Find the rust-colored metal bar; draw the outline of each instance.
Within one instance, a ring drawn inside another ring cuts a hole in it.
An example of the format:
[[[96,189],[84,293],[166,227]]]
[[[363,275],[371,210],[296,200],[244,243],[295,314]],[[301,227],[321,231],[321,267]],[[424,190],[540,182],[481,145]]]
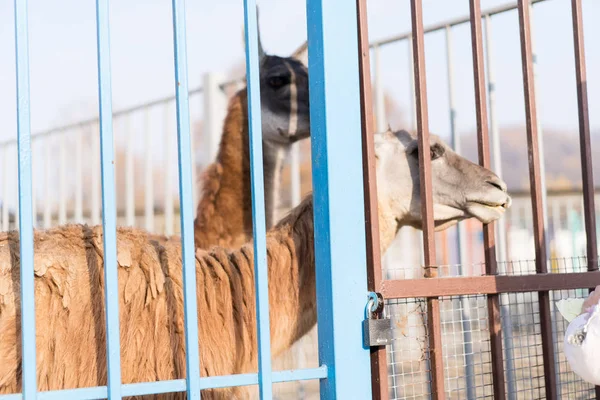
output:
[[[363,177],[365,208],[366,249],[368,290],[378,292],[382,281],[382,273],[378,218],[378,206],[374,146],[373,140],[374,128],[370,68],[370,53],[368,35],[367,8],[366,0],[357,0],[359,68],[361,99],[361,113],[363,152]],[[386,346],[372,347],[370,351],[372,392],[374,400],[383,400],[389,397],[388,388]]]
[[[531,38],[530,15],[530,0],[518,0],[518,7],[522,63],[528,148],[530,177],[530,183],[532,199],[534,235],[537,273],[547,273],[547,258],[544,221],[542,205],[542,183],[540,177],[540,161],[538,152],[537,117]],[[546,398],[554,400],[558,398],[557,388],[555,359],[552,329],[550,301],[550,295],[548,291],[541,291],[538,295],[539,301],[543,357]]]
[[[432,280],[428,279],[386,280],[382,281],[381,293],[385,298],[392,299],[434,297],[468,295],[486,295],[506,293],[570,290],[586,288],[592,285],[600,285],[600,271],[569,273],[554,273],[523,275],[489,276],[477,276],[442,278]]]
[[[473,59],[474,84],[478,142],[479,164],[486,168],[490,168],[490,155],[485,80],[485,73],[480,0],[470,0],[470,18]],[[488,312],[493,380],[494,399],[502,400],[506,398],[505,386],[500,305],[498,294],[489,294],[487,298]],[[491,275],[497,275],[497,266],[494,224],[483,224],[484,244],[484,251],[486,274]]]
[[[367,18],[366,0],[357,0],[358,33],[359,53],[359,64],[361,99],[361,113],[363,148],[363,170],[365,205],[365,216],[368,271],[368,289],[377,292],[383,279],[382,275],[378,217],[378,206],[374,144],[374,127],[371,84]]]
[[[582,4],[581,0],[572,0],[572,14],[577,90],[581,161],[582,171],[584,215],[586,234],[587,257],[588,271],[594,271],[598,270],[597,236],[596,231],[594,185],[590,134],[586,68],[582,11]],[[600,400],[600,386],[595,387],[596,398]],[[593,290],[592,286],[589,291]]]
[[[589,117],[586,68],[584,44],[584,38],[581,0],[572,0],[572,10],[574,43],[578,107],[581,163],[582,170],[584,213],[586,231],[587,247],[588,270],[598,270],[598,258],[596,229],[595,210],[594,187],[592,161]]]
[[[425,274],[427,278],[437,278],[435,246],[435,236],[432,201],[431,159],[429,138],[425,59],[424,52],[424,36],[422,4],[422,0],[411,0],[412,43],[413,47],[416,108],[416,118],[418,137],[419,167],[420,171],[421,209],[423,224],[424,260]],[[442,353],[441,320],[439,305],[439,299],[428,297],[427,302],[427,322],[431,371],[431,393],[434,400],[445,399],[443,358]]]

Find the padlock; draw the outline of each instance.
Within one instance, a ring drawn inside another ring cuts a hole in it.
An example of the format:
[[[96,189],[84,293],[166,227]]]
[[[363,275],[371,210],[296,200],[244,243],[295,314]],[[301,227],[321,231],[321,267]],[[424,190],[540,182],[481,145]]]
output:
[[[392,324],[391,319],[387,318],[384,316],[380,319],[373,319],[371,311],[368,314],[369,317],[363,321],[363,339],[365,347],[383,346],[391,344],[392,338]]]

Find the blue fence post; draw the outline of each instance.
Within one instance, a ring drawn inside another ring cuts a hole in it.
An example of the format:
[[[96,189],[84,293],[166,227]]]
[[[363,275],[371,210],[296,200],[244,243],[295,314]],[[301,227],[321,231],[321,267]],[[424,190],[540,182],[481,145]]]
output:
[[[369,349],[363,348],[361,323],[367,298],[366,257],[362,159],[361,122],[358,57],[357,12],[355,3],[341,0],[307,0],[308,50],[313,183],[315,235],[316,279],[320,363],[328,366],[328,378],[321,380],[321,397],[328,399],[371,399],[371,378]]]
[[[255,286],[256,294],[258,350],[258,371],[260,400],[272,399],[272,381],[270,339],[270,329],[267,258],[266,243],[265,209],[264,198],[261,107],[259,73],[258,36],[256,0],[244,0],[245,39],[248,103],[249,131],[251,174],[251,188],[252,204]]]
[[[19,216],[20,242],[20,282],[22,353],[22,384],[23,396],[24,400],[36,398],[37,385],[36,378],[36,340],[35,321],[34,276],[33,218],[32,191],[31,137],[30,120],[29,62],[28,51],[28,31],[27,0],[15,0],[14,4],[15,16],[15,39],[16,61],[17,93],[18,166]]]
[[[184,314],[186,357],[186,378],[187,400],[200,399],[200,378],[198,321],[196,291],[196,265],[194,241],[194,218],[193,191],[196,183],[192,181],[192,173],[193,163],[191,143],[188,84],[185,13],[185,0],[172,0],[174,54],[177,130],[178,144],[180,215],[183,266]]]
[[[105,289],[107,337],[107,348],[108,400],[121,399],[120,333],[119,324],[119,305],[116,233],[116,206],[115,189],[112,102],[110,48],[109,15],[108,0],[96,0],[97,36],[98,71],[99,101],[99,119],[101,154],[102,207]]]

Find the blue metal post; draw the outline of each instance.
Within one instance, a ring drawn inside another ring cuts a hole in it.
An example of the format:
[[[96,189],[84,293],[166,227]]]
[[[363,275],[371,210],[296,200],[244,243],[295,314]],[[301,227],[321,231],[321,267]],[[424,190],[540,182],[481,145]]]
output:
[[[314,208],[317,306],[318,310],[319,360],[328,367],[328,378],[321,380],[321,397],[328,399],[371,399],[371,375],[368,349],[363,348],[361,323],[367,298],[366,265],[361,129],[361,118],[358,59],[357,12],[355,3],[341,0],[307,0],[308,50]]]
[[[32,182],[31,149],[29,72],[27,0],[15,0],[14,4],[15,12],[15,37],[17,88],[17,120],[18,142],[19,218],[20,240],[20,283],[22,351],[22,384],[23,396],[25,400],[35,398],[37,389],[36,374],[36,343],[35,320],[34,282],[34,268]]]
[[[261,115],[261,109],[259,75],[258,37],[256,0],[244,0],[246,62],[248,101],[249,131],[251,174],[251,187],[252,203],[255,287],[256,293],[257,323],[258,349],[259,389],[260,399],[272,399],[272,379],[271,362],[268,281],[264,195]]]
[[[120,334],[119,325],[119,304],[116,237],[116,212],[114,164],[111,77],[110,46],[109,15],[108,0],[96,0],[97,34],[98,69],[99,101],[99,113],[101,156],[102,209],[105,287],[107,338],[108,398],[112,400],[121,398]]]
[[[194,238],[194,216],[193,197],[194,183],[192,179],[192,168],[196,168],[192,162],[189,105],[186,44],[185,5],[185,0],[172,0],[174,50],[176,105],[178,148],[180,214],[183,266],[184,301],[184,311],[186,358],[187,400],[200,399],[200,372],[198,330],[198,320],[196,294],[196,272]]]

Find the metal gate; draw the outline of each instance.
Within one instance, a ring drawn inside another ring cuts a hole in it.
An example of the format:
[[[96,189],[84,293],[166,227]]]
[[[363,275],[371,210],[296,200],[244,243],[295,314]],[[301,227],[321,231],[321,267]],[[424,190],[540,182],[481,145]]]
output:
[[[185,0],[172,0],[180,205],[183,258],[186,363],[187,377],[179,380],[122,384],[121,375],[118,300],[115,194],[109,17],[109,0],[96,0],[100,152],[104,245],[108,386],[45,392],[37,392],[34,284],[31,147],[29,87],[28,10],[27,0],[15,0],[18,143],[19,221],[21,277],[22,343],[22,394],[0,396],[4,399],[64,398],[75,399],[107,398],[186,391],[188,399],[199,399],[201,389],[258,384],[261,399],[271,399],[273,383],[300,380],[320,379],[322,398],[369,398],[371,393],[368,351],[362,347],[362,320],[366,294],[365,245],[361,151],[359,69],[357,53],[357,15],[355,5],[344,1],[307,0],[314,200],[316,275],[319,329],[319,368],[272,372],[270,344],[263,185],[257,25],[254,0],[244,0],[246,51],[246,68],[248,84],[252,178],[252,206],[254,226],[255,272],[259,358],[259,373],[227,376],[200,377],[198,335],[193,227],[192,179],[185,14]]]
[[[489,369],[487,373],[467,371],[467,398],[491,397],[495,399],[518,398],[515,385],[513,353],[519,349],[520,361],[531,361],[532,377],[543,379],[542,387],[536,388],[527,397],[557,399],[562,396],[557,368],[557,330],[552,322],[553,295],[560,291],[592,288],[599,284],[596,226],[583,32],[581,0],[571,0],[575,57],[585,224],[587,240],[587,258],[582,272],[569,272],[559,266],[556,273],[550,272],[544,211],[545,191],[540,176],[540,158],[531,35],[530,0],[519,0],[517,5],[506,6],[485,14],[487,25],[491,15],[518,8],[529,166],[529,173],[535,242],[535,275],[516,265],[512,272],[497,262],[497,236],[493,224],[484,225],[485,273],[481,276],[443,277],[436,263],[436,252],[432,214],[427,92],[425,70],[422,0],[411,0],[412,32],[406,36],[412,47],[416,103],[416,116],[420,156],[422,212],[425,220],[423,236],[424,258],[424,279],[391,279],[384,276],[379,260],[377,220],[371,217],[367,229],[369,256],[369,289],[383,295],[387,308],[414,306],[425,324],[424,343],[425,378],[414,381],[407,378],[412,372],[398,373],[401,383],[392,382],[396,375],[388,366],[394,367],[393,357],[398,354],[393,346],[373,348],[371,355],[373,398],[385,399],[395,394],[389,386],[390,382],[400,390],[419,385],[421,389],[412,394],[404,393],[403,398],[431,397],[435,399],[450,397],[450,389],[445,386],[449,369],[444,358],[445,346],[452,346],[442,339],[442,302],[450,303],[451,311],[458,313],[459,323],[487,321],[487,326],[479,326],[480,341],[489,344],[490,359],[478,361],[477,367]],[[481,11],[479,0],[470,0],[470,22],[475,92],[479,162],[481,166],[491,167]],[[500,298],[508,293],[526,295],[537,304],[526,312],[524,327],[531,327],[536,335],[541,336],[541,361],[529,349],[533,343],[506,345],[513,335],[507,301]],[[363,106],[366,121],[363,125],[363,133],[369,148],[373,124],[370,106],[369,69],[365,1],[359,1],[359,17],[361,30]],[[367,215],[376,216],[376,188],[370,168],[365,168]],[[478,311],[487,315],[464,316],[470,300],[474,301]],[[462,357],[474,357],[473,344],[477,339],[468,339]],[[465,21],[454,22],[433,27],[430,31],[446,29],[447,36],[451,26]],[[586,396],[585,387],[582,392],[567,392],[567,396]],[[472,331],[463,326],[462,332],[469,335]],[[595,396],[600,399],[600,388],[596,387]],[[401,334],[396,326],[396,339]],[[472,363],[464,368],[474,368]],[[396,321],[398,327],[403,321]]]

